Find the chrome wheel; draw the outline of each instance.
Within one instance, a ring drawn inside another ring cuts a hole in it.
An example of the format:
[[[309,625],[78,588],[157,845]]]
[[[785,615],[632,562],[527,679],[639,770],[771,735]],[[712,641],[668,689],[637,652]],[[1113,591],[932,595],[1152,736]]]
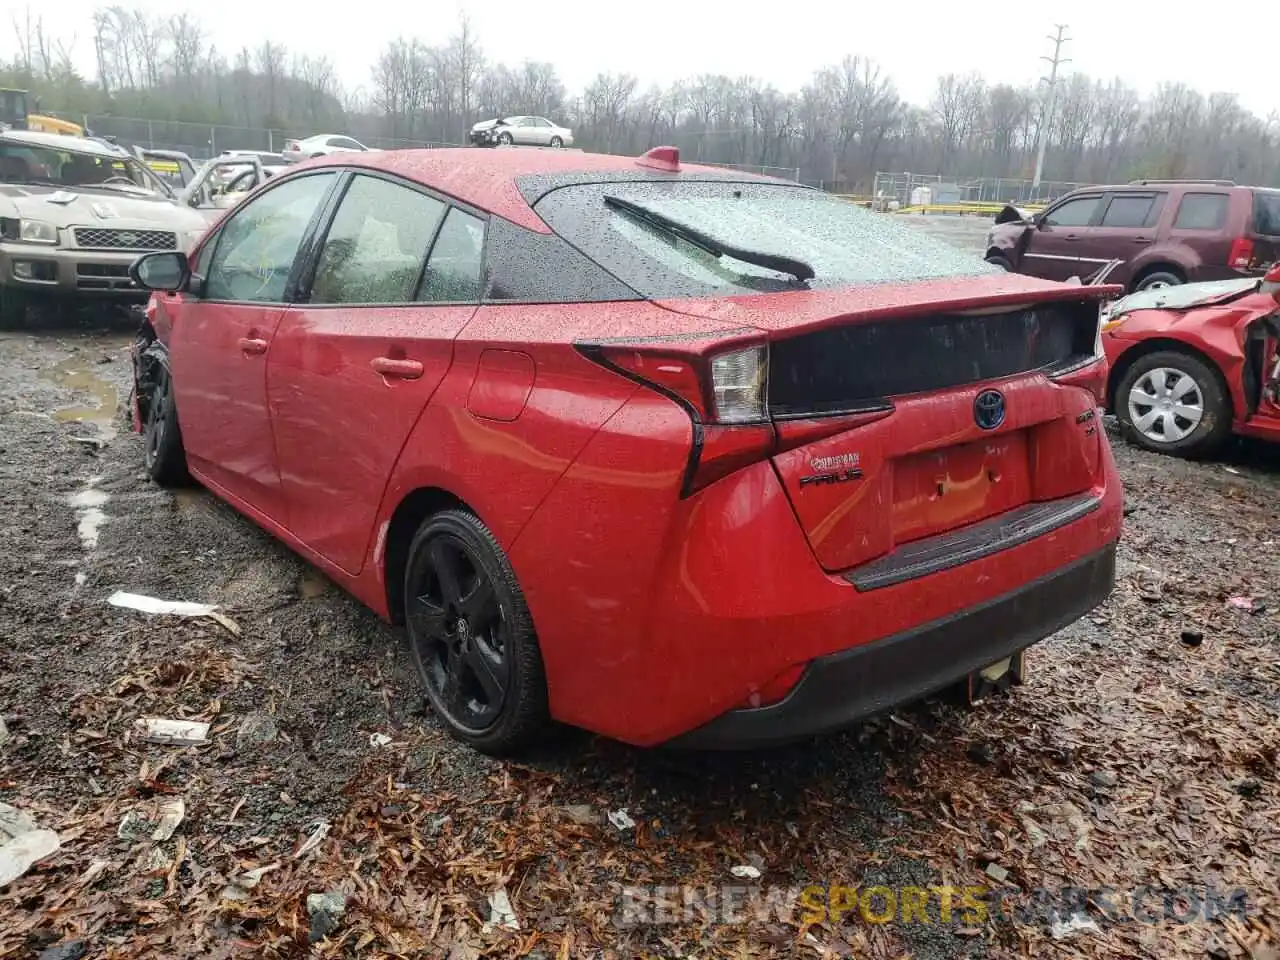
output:
[[[412,591],[407,611],[408,629],[413,651],[433,706],[453,724],[469,732],[480,733],[492,727],[501,716],[511,678],[508,622],[494,585],[468,544],[447,533],[432,537],[411,565],[409,581]]]
[[[1133,427],[1151,442],[1168,444],[1183,440],[1196,430],[1204,416],[1205,402],[1203,391],[1195,379],[1183,371],[1170,367],[1156,367],[1146,372],[1134,383],[1127,400],[1129,420]]]

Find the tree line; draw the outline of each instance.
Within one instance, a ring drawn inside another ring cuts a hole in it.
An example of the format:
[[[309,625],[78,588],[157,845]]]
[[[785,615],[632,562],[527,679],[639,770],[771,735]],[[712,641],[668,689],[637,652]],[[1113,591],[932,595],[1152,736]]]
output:
[[[675,144],[689,160],[798,169],[800,178],[847,190],[869,190],[875,170],[909,171],[965,179],[1030,177],[1041,128],[1048,136],[1044,180],[1100,182],[1149,177],[1219,177],[1280,187],[1280,114],[1258,117],[1242,106],[1235,92],[1200,92],[1179,81],[1160,82],[1146,99],[1120,79],[1100,80],[1077,73],[1060,81],[1056,107],[1047,122],[1044,86],[992,84],[976,73],[942,75],[927,104],[908,103],[875,60],[858,54],[817,70],[799,91],[785,91],[757,78],[701,74],[668,86],[644,85],[632,74],[602,72],[580,92],[567,91],[552,62],[492,63],[465,15],[446,44],[434,45],[403,35],[387,42],[371,69],[367,85],[344,89],[330,59],[293,51],[274,39],[226,52],[211,43],[200,21],[185,12],[163,18],[142,10],[113,5],[95,11],[89,29],[96,70],[88,78],[76,69],[75,44],[52,34],[45,17],[28,12],[12,19],[16,50],[0,71],[0,85],[29,88],[46,112],[271,129],[286,137],[338,131],[384,145],[419,142],[462,143],[472,122],[500,115],[538,114],[574,128],[577,146],[630,155],[659,144]]]

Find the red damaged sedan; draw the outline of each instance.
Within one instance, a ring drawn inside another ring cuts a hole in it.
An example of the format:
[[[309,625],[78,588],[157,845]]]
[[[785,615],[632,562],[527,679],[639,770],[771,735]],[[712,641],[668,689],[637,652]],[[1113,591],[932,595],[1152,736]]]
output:
[[[1232,434],[1280,443],[1280,269],[1277,265],[1261,279],[1247,278],[1183,285],[1135,293],[1106,308],[1102,342],[1110,363],[1108,402],[1128,439],[1150,450],[1186,457],[1210,456]]]
[[[799,185],[682,164],[671,147],[634,159],[557,151],[418,151],[333,155],[279,175],[225,216],[192,253],[150,253],[134,265],[134,281],[156,293],[135,350],[136,410],[150,476],[166,485],[193,477],[317,565],[375,611],[405,628],[431,704],[455,735],[485,751],[512,750],[555,720],[640,745],[743,748],[840,728],[865,715],[952,685],[1015,682],[1023,650],[1097,606],[1112,589],[1122,488],[1097,414],[1107,375],[1099,338],[1099,299],[1119,291],[1010,275],[879,215]]]

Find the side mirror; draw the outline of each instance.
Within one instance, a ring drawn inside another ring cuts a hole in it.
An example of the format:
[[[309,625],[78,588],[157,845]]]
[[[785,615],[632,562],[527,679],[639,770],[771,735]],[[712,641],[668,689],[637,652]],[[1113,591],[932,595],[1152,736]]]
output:
[[[135,261],[130,270],[130,276],[134,283],[144,289],[163,292],[175,292],[185,289],[191,277],[190,267],[186,254],[180,251],[164,251],[144,255]]]

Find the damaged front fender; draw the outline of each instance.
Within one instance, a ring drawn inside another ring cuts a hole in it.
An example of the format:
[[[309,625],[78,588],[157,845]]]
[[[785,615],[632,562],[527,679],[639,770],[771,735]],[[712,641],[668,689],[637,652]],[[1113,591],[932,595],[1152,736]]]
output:
[[[997,214],[994,221],[995,225],[1000,225],[1010,223],[1018,223],[1033,224],[1035,214],[1009,203]]]
[[[167,346],[158,338],[149,316],[145,316],[131,346],[131,361],[133,380],[129,402],[129,411],[134,432],[141,433],[148,414],[149,401],[161,372],[168,373],[169,363]]]

